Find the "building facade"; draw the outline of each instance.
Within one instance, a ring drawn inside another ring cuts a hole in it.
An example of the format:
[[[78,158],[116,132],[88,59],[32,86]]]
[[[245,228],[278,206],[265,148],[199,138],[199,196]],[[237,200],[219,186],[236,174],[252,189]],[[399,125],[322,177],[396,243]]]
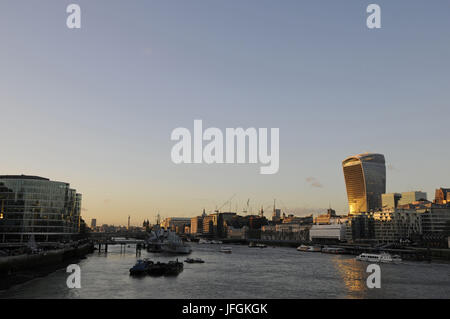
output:
[[[438,188],[440,189],[436,189],[435,196],[435,201],[433,201],[437,204],[450,204],[450,189],[448,188]]]
[[[401,194],[401,198],[398,203],[399,206],[404,205],[411,204],[418,201],[426,201],[427,199],[427,194],[426,192],[418,191],[414,191],[410,192],[402,192]]]
[[[381,209],[381,195],[386,192],[386,168],[384,155],[372,153],[365,153],[349,157],[342,162],[348,198],[349,208],[349,212],[351,215]]]
[[[389,193],[385,194],[382,194],[382,209],[396,209],[400,200],[402,197],[403,196],[399,193]]]
[[[82,195],[77,193],[75,189],[71,189],[68,183],[53,181],[43,177],[22,175],[0,175],[0,200],[1,204],[0,219],[0,241],[5,242],[26,242],[33,236],[36,242],[69,240],[80,232],[81,213],[81,205]]]
[[[346,240],[346,224],[331,224],[327,225],[324,224],[320,225],[313,225],[309,232],[310,236],[310,241],[342,241]]]
[[[227,227],[227,238],[232,239],[246,239],[248,238],[248,234],[249,228],[246,226],[244,226],[240,228],[235,228],[231,226],[229,227]]]
[[[190,233],[194,235],[203,233],[203,217],[199,216],[197,217],[191,218],[191,224]]]
[[[167,230],[177,231],[182,233],[184,230],[185,226],[190,226],[191,218],[177,217],[168,217],[163,220],[160,225],[163,228]]]
[[[203,235],[210,237],[217,237],[218,235],[218,229],[219,215],[220,214],[216,213],[215,214],[211,214],[204,217],[203,220]]]
[[[309,233],[310,225],[303,225],[295,223],[296,224],[283,223],[285,224],[270,225],[262,226],[260,234],[260,239],[265,240],[276,240],[299,241],[309,241]]]
[[[421,220],[421,214],[415,211],[402,210],[396,209],[386,209],[386,210],[375,212],[373,213],[375,238],[377,242],[386,243],[390,243],[406,241],[416,241],[422,235]]]

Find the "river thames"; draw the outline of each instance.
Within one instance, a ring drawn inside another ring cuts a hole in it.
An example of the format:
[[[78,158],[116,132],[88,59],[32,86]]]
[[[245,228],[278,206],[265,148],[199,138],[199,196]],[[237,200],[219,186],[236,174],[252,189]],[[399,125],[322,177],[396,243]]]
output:
[[[367,289],[366,280],[369,275],[366,271],[367,263],[356,261],[353,256],[333,255],[319,253],[299,252],[293,248],[270,247],[263,249],[231,244],[233,254],[224,254],[220,252],[220,245],[204,245],[192,244],[193,252],[189,257],[204,259],[204,264],[184,264],[184,271],[176,277],[148,277],[134,278],[129,276],[129,270],[139,258],[149,258],[156,261],[174,260],[176,257],[164,256],[143,251],[141,257],[136,257],[135,246],[127,247],[125,251],[121,251],[120,246],[110,246],[108,253],[95,252],[79,262],[81,270],[81,289],[69,289],[65,283],[69,274],[63,268],[46,276],[0,291],[0,298],[184,298],[196,299],[203,298],[274,298],[278,299],[303,298],[450,298],[450,264],[444,263],[411,262],[407,261],[401,264],[381,264],[381,289]],[[185,260],[185,256],[178,256],[180,261]]]

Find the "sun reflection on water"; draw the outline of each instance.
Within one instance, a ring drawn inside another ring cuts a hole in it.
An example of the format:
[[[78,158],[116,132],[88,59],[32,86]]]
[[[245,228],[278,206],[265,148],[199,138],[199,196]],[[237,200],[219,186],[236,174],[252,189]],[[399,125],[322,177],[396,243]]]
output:
[[[365,298],[367,294],[368,289],[366,285],[366,279],[367,275],[364,267],[364,264],[359,262],[352,258],[344,258],[341,256],[335,256],[332,258],[332,262],[342,279],[346,289],[348,293],[347,298]]]

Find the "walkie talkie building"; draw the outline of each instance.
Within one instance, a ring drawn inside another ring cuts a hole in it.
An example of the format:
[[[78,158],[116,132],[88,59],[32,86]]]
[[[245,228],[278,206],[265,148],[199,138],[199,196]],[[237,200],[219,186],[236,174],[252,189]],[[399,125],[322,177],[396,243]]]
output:
[[[386,168],[384,154],[364,153],[349,157],[342,162],[347,191],[350,214],[356,214],[376,210],[381,208],[381,195],[386,192]]]

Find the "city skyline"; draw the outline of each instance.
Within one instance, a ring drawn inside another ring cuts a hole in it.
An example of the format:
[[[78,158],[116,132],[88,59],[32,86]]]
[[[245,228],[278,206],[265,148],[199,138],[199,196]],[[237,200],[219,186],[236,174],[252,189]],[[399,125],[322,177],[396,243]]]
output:
[[[6,1],[0,4],[0,36],[3,40],[0,61],[3,75],[0,79],[0,100],[4,129],[10,136],[3,140],[4,155],[0,172],[4,175],[24,174],[41,176],[58,181],[67,181],[83,195],[81,214],[87,222],[96,217],[98,224],[126,224],[129,215],[134,226],[157,216],[198,216],[205,207],[210,212],[236,193],[231,209],[241,212],[249,198],[254,211],[270,206],[275,198],[290,211],[305,215],[332,207],[339,213],[346,213],[348,205],[342,162],[347,156],[367,152],[377,152],[386,156],[386,192],[423,191],[431,195],[438,187],[448,187],[450,176],[447,161],[450,151],[446,145],[449,92],[448,85],[450,22],[447,17],[450,7],[449,1],[435,1],[432,5],[416,1],[401,2],[377,1],[382,9],[382,29],[369,31],[365,25],[367,3],[327,2],[326,6],[309,2],[287,1],[281,5],[266,1],[250,1],[240,4],[199,1],[188,3],[136,2],[132,4],[110,1],[77,1],[82,9],[83,24],[80,30],[68,30],[65,24],[67,3],[48,1],[29,10],[29,4]],[[205,127],[280,127],[280,169],[276,175],[260,176],[256,165],[175,165],[170,159],[170,134],[175,127],[191,127],[194,119],[202,119]]]

